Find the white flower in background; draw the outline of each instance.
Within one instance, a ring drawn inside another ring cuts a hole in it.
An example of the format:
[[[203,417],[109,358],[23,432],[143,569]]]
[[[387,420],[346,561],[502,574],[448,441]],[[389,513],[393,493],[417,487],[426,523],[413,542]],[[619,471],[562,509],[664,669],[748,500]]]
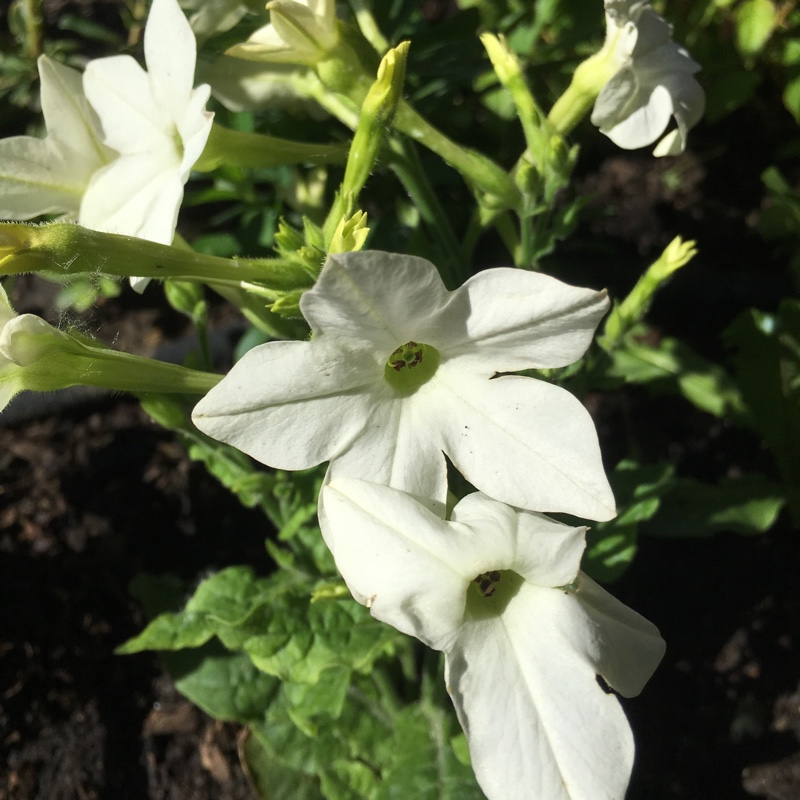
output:
[[[674,155],[683,151],[688,131],[702,116],[705,106],[705,93],[692,76],[701,68],[684,49],[672,41],[670,25],[646,2],[636,2],[632,0],[605,0],[607,32],[603,52],[618,65],[618,70],[605,85],[596,100],[591,118],[592,122],[617,145],[626,149],[635,149],[651,144],[661,137],[673,116],[678,126],[660,140],[653,153],[658,156]]]
[[[634,745],[630,728],[616,698],[597,685],[596,674],[624,697],[638,695],[662,658],[665,646],[656,628],[578,571],[586,528],[570,528],[539,514],[519,511],[476,492],[456,505],[450,522],[441,520],[407,495],[384,486],[347,478],[335,480],[322,489],[323,533],[341,573],[356,600],[370,608],[372,615],[446,655],[446,684],[468,741],[474,773],[489,800],[622,800],[633,763]]]
[[[247,41],[228,50],[226,54],[245,59],[270,61],[276,63],[288,63],[312,65],[319,60],[320,54],[332,48],[338,40],[335,11],[335,0],[274,0],[266,5],[270,15],[270,23],[254,32]]]
[[[588,412],[570,392],[540,380],[501,373],[566,366],[583,355],[608,304],[606,293],[572,287],[542,274],[500,267],[479,273],[454,292],[447,291],[434,265],[420,258],[373,251],[330,256],[316,285],[302,296],[300,307],[313,332],[309,342],[273,342],[251,349],[195,409],[193,419],[200,429],[273,467],[294,470],[330,461],[329,477],[350,476],[373,480],[404,490],[443,511],[447,490],[445,453],[473,486],[517,507],[566,512],[594,519],[610,519],[615,513],[613,497],[603,469],[595,430]]]
[[[77,219],[93,175],[117,155],[104,145],[98,119],[85,98],[80,73],[43,55],[37,61],[41,84],[40,97],[47,134],[45,139],[27,136],[12,137],[0,140],[0,219],[26,220],[45,214],[62,214]]]
[[[263,8],[263,3],[240,0],[180,0],[181,7],[190,12],[189,22],[194,33],[198,40],[202,41],[211,36],[231,29],[248,13],[250,5]]]
[[[95,230],[135,236],[164,244],[172,242],[185,184],[191,168],[204,149],[214,116],[205,110],[209,86],[193,87],[197,43],[176,0],[154,0],[144,35],[145,56],[149,71],[145,72],[130,55],[92,60],[83,75],[43,56],[38,61],[41,83],[41,103],[48,134],[45,139],[23,136],[0,140],[0,218],[23,220],[46,214],[64,214]],[[132,279],[135,288],[143,289],[148,280]]]
[[[95,174],[81,208],[81,223],[96,230],[135,236],[164,244],[172,243],[184,187],[191,168],[203,151],[211,128],[213,115],[204,109],[211,90],[205,84],[193,90],[197,42],[176,0],[153,0],[144,35],[146,71],[130,56],[117,56],[93,60],[87,67],[83,80],[86,96],[100,119],[105,144],[119,152],[119,157]]]

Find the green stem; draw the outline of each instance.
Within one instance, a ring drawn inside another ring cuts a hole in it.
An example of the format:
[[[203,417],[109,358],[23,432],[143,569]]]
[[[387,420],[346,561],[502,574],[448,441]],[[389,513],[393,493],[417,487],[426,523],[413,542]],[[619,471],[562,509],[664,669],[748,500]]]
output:
[[[255,283],[276,292],[291,291],[311,286],[314,279],[298,266],[276,259],[225,259],[131,237],[94,231],[74,224],[60,223],[38,226],[15,223],[0,223],[0,274],[18,274],[23,272],[46,271],[62,274],[100,273],[126,277],[176,278],[209,282],[216,281],[240,283],[245,281]]]
[[[504,213],[497,216],[494,220],[493,224],[511,255],[514,262],[515,266],[520,266],[521,258],[521,247],[519,237],[511,217],[508,213]]]
[[[492,197],[492,204],[508,208],[516,208],[520,198],[519,192],[507,172],[482,154],[454,142],[433,126],[405,102],[401,100],[393,121],[394,128],[420,143],[438,155],[447,163],[461,173],[463,177],[481,191]]]
[[[368,5],[364,0],[350,0],[350,4],[353,10],[356,22],[363,36],[373,47],[379,55],[383,55],[391,46],[380,31]]]
[[[31,377],[64,375],[63,381],[49,387],[53,389],[76,385],[82,385],[135,393],[179,393],[204,395],[218,384],[222,376],[105,348],[95,345],[84,344],[81,348],[82,352],[58,350],[44,356],[25,369],[30,371]]]
[[[467,278],[466,271],[467,262],[463,260],[461,247],[453,229],[448,216],[432,186],[420,161],[419,156],[412,142],[393,139],[390,144],[391,150],[391,166],[411,196],[421,216],[441,245],[445,255],[445,261],[439,266],[445,284],[452,289],[457,287]]]
[[[569,134],[590,111],[603,87],[617,71],[618,66],[613,59],[613,44],[604,46],[602,50],[578,65],[568,88],[556,102],[548,115],[547,120],[555,131],[563,135]]]
[[[233,130],[214,124],[204,151],[194,168],[201,172],[211,171],[221,166],[232,166],[255,169],[302,163],[317,164],[344,163],[347,157],[348,149],[347,144],[324,144],[306,143],[249,132]]]
[[[41,25],[42,21],[41,12],[42,0],[24,0],[24,19],[26,47],[28,56],[32,59],[37,59],[42,51]]]

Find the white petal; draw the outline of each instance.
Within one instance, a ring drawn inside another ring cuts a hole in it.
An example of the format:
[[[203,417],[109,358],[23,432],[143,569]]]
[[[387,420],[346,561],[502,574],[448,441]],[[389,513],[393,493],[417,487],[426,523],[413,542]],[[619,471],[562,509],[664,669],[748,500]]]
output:
[[[476,619],[468,617],[453,648],[447,653],[446,672],[447,685],[468,740],[475,775],[489,800],[529,800],[536,797],[551,800],[620,800],[624,797],[633,760],[634,746],[628,723],[616,699],[597,685],[594,667],[570,646],[569,626],[580,609],[575,598],[560,591],[523,584],[499,615]]]
[[[179,209],[183,194],[183,185],[174,166],[160,162],[147,153],[119,158],[95,174],[84,196],[80,212],[80,222],[87,227],[97,230],[139,237],[164,244],[170,244],[173,239]]]
[[[456,361],[441,364],[433,379],[425,386],[436,386],[436,401],[428,411],[436,419],[429,427],[439,429],[448,455],[458,470],[480,491],[518,508],[567,513],[591,519],[604,520],[614,517],[615,505],[602,463],[594,425],[587,411],[574,396],[559,387],[526,377],[506,376],[491,380],[474,379],[458,370]]]
[[[180,176],[184,185],[188,178],[191,168],[200,157],[206,145],[213,122],[214,114],[205,110],[205,106],[208,101],[211,89],[208,85],[202,85],[193,91],[185,102],[183,113],[176,118],[176,127],[182,143],[183,151],[180,170]]]
[[[329,256],[314,288],[303,295],[300,306],[303,314],[315,333],[369,341],[387,358],[395,348],[411,340],[430,344],[441,349],[449,334],[448,317],[442,314],[451,297],[433,264],[418,257],[373,251]]]
[[[252,33],[245,44],[250,44],[262,46],[265,48],[273,48],[279,50],[287,49],[288,45],[280,36],[272,24],[267,24]]]
[[[641,87],[632,107],[626,110],[627,116],[612,127],[600,129],[616,144],[625,149],[635,149],[649,145],[661,136],[668,124],[673,111],[673,103],[669,90],[661,85],[650,88]]]
[[[591,116],[591,122],[605,132],[616,124],[626,116],[629,105],[633,103],[639,89],[635,74],[630,67],[625,67],[617,72],[604,86],[597,98]]]
[[[566,630],[566,634],[575,649],[580,651],[592,664],[596,672],[602,675],[608,684],[626,698],[639,694],[659,664],[664,654],[666,646],[656,626],[612,596],[585,574],[581,573],[578,580],[578,588],[574,595],[581,607],[581,618],[575,618]]]
[[[459,345],[448,345],[447,358],[465,357],[474,367],[483,366],[488,377],[497,372],[507,372],[530,368],[554,368],[571,364],[583,355],[591,342],[598,323],[607,310],[609,303],[605,292],[573,287],[546,275],[509,268],[497,268],[484,271],[469,279],[455,294],[454,303],[460,302],[465,294],[468,310],[466,341]]]
[[[103,130],[105,143],[124,155],[161,151],[168,147],[176,149],[170,138],[174,133],[174,122],[166,119],[163,112],[153,96],[148,75],[131,56],[113,56],[93,60],[87,65],[83,81],[86,96],[99,116]]]
[[[144,53],[152,90],[157,102],[165,112],[174,115],[185,105],[193,87],[196,58],[196,41],[190,26],[176,0],[153,0],[144,33]]]
[[[62,170],[63,159],[49,141],[26,136],[19,136],[0,140],[0,218],[7,219],[26,220],[43,214],[58,213],[77,213],[85,185],[70,179]]]
[[[13,318],[5,324],[0,332],[0,357],[20,367],[29,366],[35,362],[49,349],[60,340],[69,340],[67,334],[56,329],[39,316],[32,314],[22,314]]]
[[[232,444],[263,463],[282,469],[304,469],[329,460],[345,449],[362,433],[372,414],[379,414],[382,395],[374,390],[376,384],[381,388],[383,367],[370,360],[370,353],[356,350],[343,342],[318,340],[310,342],[273,342],[252,349],[235,365],[222,382],[195,406],[193,419],[198,428],[214,438]]]
[[[447,498],[447,468],[438,431],[431,427],[427,401],[421,398],[422,391],[409,398],[398,398],[383,384],[384,396],[378,407],[364,413],[362,420],[363,427],[358,437],[349,448],[340,452],[330,465],[329,478],[342,477],[354,477],[381,483],[407,493],[443,517]]]
[[[303,3],[299,3],[294,0],[273,0],[269,5],[271,22],[278,37],[289,46],[296,61],[319,58],[320,48],[327,48],[335,44],[336,34],[331,28],[326,28],[324,19],[317,16]]]
[[[635,23],[637,31],[637,38],[632,57],[637,58],[642,54],[647,53],[671,41],[672,28],[670,24],[650,6],[644,6],[635,16]]]
[[[491,570],[511,569],[530,583],[544,587],[558,587],[570,584],[576,579],[585,545],[586,527],[570,527],[537,513],[518,510],[480,493],[473,493],[462,499],[453,509],[450,520],[468,526],[487,541],[487,552],[482,563],[476,565],[476,574]]]
[[[352,479],[338,479],[323,488],[321,495],[323,534],[339,569],[355,598],[369,607],[373,616],[439,650],[450,646],[462,622],[467,587],[473,575],[460,573],[456,567],[463,560],[464,548],[456,526],[446,523],[405,494],[381,485]]]
[[[62,167],[66,175],[74,176],[76,182],[86,183],[93,172],[107,162],[112,155],[102,143],[99,121],[83,93],[82,74],[43,55],[37,61],[41,82],[41,105],[48,132],[48,137],[65,159]]]
[[[8,322],[15,318],[16,314],[12,306],[5,290],[0,283],[0,334]]]

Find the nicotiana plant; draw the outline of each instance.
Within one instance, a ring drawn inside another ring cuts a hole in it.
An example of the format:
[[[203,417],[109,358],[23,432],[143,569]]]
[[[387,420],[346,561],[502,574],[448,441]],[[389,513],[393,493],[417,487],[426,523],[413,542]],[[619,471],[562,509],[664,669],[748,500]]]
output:
[[[38,59],[45,135],[0,140],[0,215],[15,222],[0,223],[0,275],[34,271],[63,280],[91,273],[130,278],[139,292],[159,278],[170,303],[193,319],[206,357],[207,291],[238,308],[249,326],[237,363],[224,375],[127,355],[29,314],[15,315],[4,291],[0,296],[0,403],[19,393],[84,384],[130,391],[244,502],[266,512],[271,569],[230,568],[204,578],[182,609],[161,605],[157,579],[143,579],[136,590],[156,613],[148,627],[120,650],[186,650],[178,688],[208,712],[249,728],[241,754],[262,797],[342,798],[536,798],[540,800],[622,800],[634,760],[634,737],[616,695],[638,695],[658,665],[666,647],[655,626],[611,596],[595,579],[614,577],[631,563],[638,526],[657,515],[671,472],[626,459],[610,474],[585,399],[621,383],[680,374],[684,351],[666,346],[645,377],[631,365],[648,348],[646,312],[659,286],[696,254],[693,243],[676,238],[624,299],[549,276],[545,257],[572,233],[584,201],[574,193],[572,174],[579,150],[566,139],[586,117],[620,148],[655,146],[656,156],[678,154],[705,108],[697,64],[672,37],[671,27],[647,1],[597,0],[597,43],[605,10],[606,42],[578,68],[548,113],[542,108],[525,75],[532,58],[517,38],[484,33],[483,80],[505,90],[512,115],[523,151],[481,152],[463,127],[444,132],[420,111],[428,91],[405,35],[421,17],[400,4],[326,0],[184,3],[209,57],[227,49],[198,87],[196,36],[176,0],[153,0],[143,34],[144,69],[133,53],[91,59],[82,73],[45,55]],[[242,112],[246,81],[278,75],[316,109],[302,122],[274,107]],[[236,242],[226,252],[175,234],[185,193],[195,206],[214,202],[216,220]],[[710,364],[677,390],[710,414],[744,403]],[[239,256],[254,219],[272,255]],[[242,83],[235,114],[220,104]],[[238,59],[254,62],[256,73],[223,66]],[[18,222],[54,214],[42,226]]]

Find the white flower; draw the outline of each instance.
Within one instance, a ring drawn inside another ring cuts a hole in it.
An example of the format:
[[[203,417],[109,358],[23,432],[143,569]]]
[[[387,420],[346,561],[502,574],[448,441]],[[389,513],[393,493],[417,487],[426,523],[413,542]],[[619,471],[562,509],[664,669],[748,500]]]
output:
[[[661,137],[673,116],[678,126],[660,140],[653,153],[658,156],[678,154],[684,150],[687,132],[702,116],[705,106],[704,92],[693,76],[700,68],[684,49],[672,41],[670,25],[646,2],[631,0],[605,0],[607,32],[603,53],[617,64],[618,70],[599,93],[590,119],[617,145],[628,150],[649,145]]]
[[[251,350],[195,409],[193,416],[198,428],[278,469],[303,469],[330,459],[329,477],[350,476],[374,480],[411,493],[441,511],[447,496],[445,453],[461,473],[479,490],[519,507],[571,513],[596,520],[614,516],[614,500],[604,472],[592,419],[578,400],[562,388],[528,377],[501,374],[527,369],[560,367],[576,361],[585,351],[608,304],[605,293],[571,287],[545,275],[500,267],[479,273],[454,292],[446,290],[434,265],[420,258],[372,251],[330,256],[315,287],[305,293],[299,305],[313,332],[309,342],[271,342]]]
[[[318,61],[321,53],[333,47],[338,40],[335,12],[335,0],[274,0],[266,5],[270,13],[270,23],[255,31],[247,41],[230,49],[227,53],[239,58],[284,63],[312,65]]]
[[[84,197],[93,175],[114,157],[115,153],[102,143],[102,135],[97,118],[87,101],[83,91],[80,72],[56,62],[43,55],[37,61],[41,84],[41,105],[47,132],[46,139],[27,136],[12,137],[0,140],[0,218],[26,220],[45,214],[62,214],[78,218]]]
[[[451,522],[442,521],[410,497],[390,488],[352,479],[337,479],[322,489],[323,535],[352,594],[378,618],[446,655],[446,684],[468,741],[475,776],[489,800],[623,800],[635,752],[632,734],[617,699],[597,685],[596,674],[624,697],[638,695],[663,656],[665,644],[652,624],[615,599],[579,570],[586,528],[570,528],[539,514],[516,510],[478,493],[467,496],[454,509]]]
[[[84,88],[88,99],[99,116],[106,144],[120,153],[119,157],[95,174],[81,209],[81,223],[96,230],[136,236],[164,244],[172,242],[185,184],[192,166],[202,153],[211,129],[213,115],[204,109],[211,89],[206,85],[193,89],[197,45],[193,33],[176,0],[153,0],[144,36],[144,47],[147,72],[130,56],[115,56],[90,62],[84,75]]]
[[[17,137],[0,140],[0,218],[29,219],[47,213],[64,214],[95,230],[134,236],[165,244],[172,242],[185,184],[191,168],[204,149],[214,116],[204,109],[210,90],[208,86],[193,88],[197,44],[188,23],[175,0],[154,0],[144,34],[146,73],[130,55],[93,60],[82,75],[43,56],[39,60],[42,107],[48,133],[47,138]],[[143,289],[147,279],[132,279],[135,288]]]

